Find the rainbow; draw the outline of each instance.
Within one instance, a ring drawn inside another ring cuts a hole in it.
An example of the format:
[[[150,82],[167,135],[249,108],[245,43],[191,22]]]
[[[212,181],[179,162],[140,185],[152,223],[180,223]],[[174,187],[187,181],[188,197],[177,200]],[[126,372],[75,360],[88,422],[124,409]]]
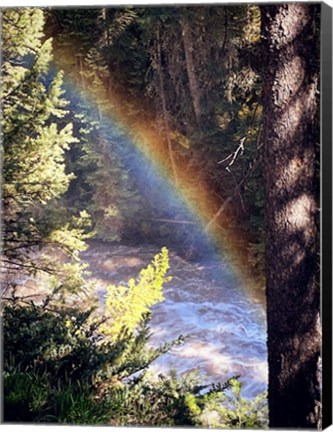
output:
[[[106,91],[103,85],[98,85],[99,78],[97,73],[80,60],[80,68],[83,73],[78,82],[70,79],[71,75],[79,73],[75,55],[78,51],[74,40],[72,45],[68,50],[62,50],[55,48],[54,64],[56,69],[64,71],[64,80],[71,83],[78,92],[82,92],[87,100],[91,102],[92,106],[97,106],[104,118],[117,125],[125,132],[130,142],[139,152],[148,166],[153,168],[163,179],[171,195],[179,199],[198,223],[201,230],[217,246],[224,260],[227,258],[228,264],[236,275],[243,283],[244,289],[251,294],[251,297],[263,303],[263,287],[258,284],[250,270],[247,255],[247,238],[243,230],[232,228],[233,213],[229,202],[227,210],[222,198],[211,193],[210,188],[204,176],[193,167],[189,166],[187,161],[171,159],[174,146],[179,145],[176,140],[170,140],[170,135],[186,140],[178,131],[169,130],[158,128],[162,119],[156,119],[149,112],[143,116],[139,101],[130,101],[125,97],[114,90],[111,85]],[[85,81],[84,74],[89,76],[89,85]]]

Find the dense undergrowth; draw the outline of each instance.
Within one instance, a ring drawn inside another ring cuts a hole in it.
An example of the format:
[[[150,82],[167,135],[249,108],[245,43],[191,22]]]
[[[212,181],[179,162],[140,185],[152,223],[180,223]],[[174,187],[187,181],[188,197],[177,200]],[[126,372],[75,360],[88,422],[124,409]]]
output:
[[[179,342],[181,338],[157,349],[147,348],[149,337],[148,319],[142,322],[135,333],[125,334],[114,344],[98,333],[98,328],[88,324],[90,313],[76,310],[46,311],[41,306],[20,304],[14,301],[5,305],[3,313],[5,346],[4,365],[4,422],[18,422],[76,424],[86,424],[178,426],[187,425],[209,427],[264,427],[266,420],[266,404],[265,395],[260,395],[250,402],[241,397],[241,382],[235,377],[222,385],[200,386],[200,377],[193,373],[179,378],[174,371],[168,376],[153,377],[146,369],[153,360]]]
[[[66,305],[55,296],[37,304],[14,297],[3,303],[4,372],[3,376],[4,392],[4,421],[41,423],[130,425],[228,427],[264,427],[266,423],[266,398],[264,393],[249,401],[241,397],[241,383],[236,376],[222,384],[200,385],[201,378],[196,372],[179,377],[172,370],[168,376],[161,375],[155,376],[148,370],[149,365],[159,356],[185,341],[182,335],[177,339],[156,348],[150,346],[149,314],[145,307],[136,308],[139,319],[134,327],[132,320],[127,327],[125,319],[121,329],[114,326],[115,318],[111,311],[118,310],[114,301],[101,312],[101,306],[95,305],[88,310]],[[137,304],[133,287],[139,287],[147,292],[154,287],[157,298],[161,297],[163,283],[168,280],[165,276],[168,266],[166,248],[146,269],[142,270],[136,281],[132,280],[126,288],[129,296],[132,288],[132,297],[127,306],[129,310]]]

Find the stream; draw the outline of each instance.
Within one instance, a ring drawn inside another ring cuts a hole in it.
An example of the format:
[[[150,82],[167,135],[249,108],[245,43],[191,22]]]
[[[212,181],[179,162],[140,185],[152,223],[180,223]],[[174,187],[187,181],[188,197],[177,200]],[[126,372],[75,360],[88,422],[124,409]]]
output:
[[[165,300],[152,308],[151,330],[153,334],[150,342],[155,346],[183,335],[188,337],[184,345],[175,347],[168,353],[157,359],[150,367],[153,372],[167,374],[171,369],[176,370],[178,374],[195,370],[203,374],[203,383],[224,382],[232,376],[239,375],[243,385],[243,397],[252,398],[267,388],[266,327],[264,307],[256,302],[219,258],[215,257],[199,262],[189,262],[180,257],[176,252],[169,249],[170,267],[168,274],[173,279],[164,286]],[[91,279],[96,283],[99,297],[103,299],[108,284],[126,283],[130,277],[136,277],[141,269],[146,266],[160,250],[157,246],[147,245],[134,246],[130,245],[109,244],[93,241],[81,257],[90,264]]]

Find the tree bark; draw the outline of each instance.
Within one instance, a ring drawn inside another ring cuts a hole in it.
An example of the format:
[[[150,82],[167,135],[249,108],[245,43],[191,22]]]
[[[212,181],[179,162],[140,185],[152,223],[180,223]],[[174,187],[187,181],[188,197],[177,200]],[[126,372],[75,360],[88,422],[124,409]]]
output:
[[[194,49],[190,34],[190,28],[186,19],[182,19],[181,22],[182,31],[182,35],[185,57],[186,68],[189,81],[189,85],[192,101],[194,111],[197,124],[200,125],[201,112],[200,101],[201,96],[200,94],[200,90],[195,71],[193,53]]]
[[[161,47],[160,32],[157,28],[156,36],[157,48],[158,68],[159,84],[160,94],[162,105],[162,110],[165,133],[167,143],[170,162],[173,175],[176,187],[179,185],[178,178],[177,167],[173,152],[172,145],[169,128],[169,119],[166,100],[164,79],[162,63],[162,56]]]
[[[315,157],[319,140],[316,116],[318,105],[317,89],[318,85],[319,52],[316,28],[316,17],[318,13],[318,5],[302,3],[261,6],[263,51],[266,60],[263,86],[265,186],[266,271],[267,281],[266,286],[267,308],[269,384],[268,390],[270,427],[305,428],[319,428],[321,424],[321,389],[319,368],[321,343],[320,308],[320,293],[318,281],[318,247]]]
[[[109,18],[107,8],[103,7],[101,10],[101,14],[103,22],[103,29],[104,27],[103,36],[103,43],[105,47],[109,48],[111,39],[110,37]]]
[[[84,65],[83,54],[78,54],[78,63],[79,75],[81,83],[81,88],[85,90],[86,89],[86,85],[84,71]]]

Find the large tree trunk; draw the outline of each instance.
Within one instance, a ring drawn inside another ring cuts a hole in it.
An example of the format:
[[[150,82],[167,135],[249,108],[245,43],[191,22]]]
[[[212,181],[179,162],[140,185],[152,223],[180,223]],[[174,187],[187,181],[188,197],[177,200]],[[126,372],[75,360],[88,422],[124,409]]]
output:
[[[266,233],[266,256],[269,384],[269,411],[270,427],[305,428],[320,427],[321,412],[319,367],[321,342],[320,309],[320,294],[318,280],[318,235],[316,225],[317,216],[315,159],[316,147],[319,141],[316,117],[318,101],[317,91],[318,85],[319,52],[316,28],[316,17],[318,13],[318,5],[302,3],[265,6],[261,8],[262,22],[263,52],[266,58],[263,92],[264,122],[266,209],[265,217]]]

